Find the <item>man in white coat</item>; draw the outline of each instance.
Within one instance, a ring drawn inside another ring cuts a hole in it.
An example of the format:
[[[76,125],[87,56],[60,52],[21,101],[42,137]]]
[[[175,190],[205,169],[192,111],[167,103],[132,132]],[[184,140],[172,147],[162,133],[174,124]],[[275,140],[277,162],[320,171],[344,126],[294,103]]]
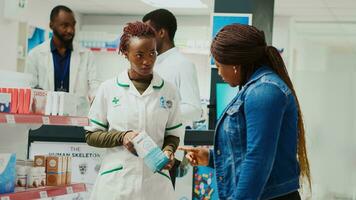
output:
[[[50,27],[53,31],[53,38],[36,47],[29,53],[26,64],[25,72],[33,75],[32,87],[39,88],[51,91],[63,91],[86,97],[91,101],[95,97],[95,92],[100,83],[97,77],[97,70],[93,60],[93,56],[90,51],[82,48],[73,41],[75,34],[75,28],[76,22],[73,11],[65,6],[57,6],[52,9],[50,17]]]
[[[197,75],[194,63],[189,60],[175,47],[174,40],[175,33],[177,29],[177,22],[175,16],[169,11],[165,9],[157,9],[147,14],[143,17],[142,21],[152,26],[156,31],[156,36],[158,56],[154,69],[162,78],[174,84],[178,90],[181,100],[181,113],[184,120],[184,125],[191,126],[194,121],[199,121],[202,113]]]
[[[196,69],[194,64],[189,60],[175,47],[174,38],[177,28],[177,22],[175,16],[169,11],[165,9],[157,9],[147,14],[143,17],[142,21],[153,27],[156,31],[156,37],[158,56],[155,64],[154,71],[158,73],[163,79],[173,83],[176,87],[179,93],[181,102],[180,105],[181,115],[183,120],[183,124],[187,127],[188,126],[192,127],[193,122],[200,120],[202,112],[201,106],[199,89]],[[180,162],[181,161],[176,160],[175,165],[170,172],[173,185],[175,185],[175,178],[179,170],[187,171],[187,165]],[[179,159],[184,159],[184,155],[175,155]],[[183,145],[184,138],[180,140]]]

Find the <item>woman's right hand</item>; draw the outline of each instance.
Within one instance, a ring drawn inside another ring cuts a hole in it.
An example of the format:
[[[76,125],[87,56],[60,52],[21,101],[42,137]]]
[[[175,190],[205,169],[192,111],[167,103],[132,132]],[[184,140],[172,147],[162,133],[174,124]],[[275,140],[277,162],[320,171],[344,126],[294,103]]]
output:
[[[138,135],[139,133],[132,131],[130,131],[126,133],[123,139],[123,146],[127,149],[132,153],[137,156],[137,153],[132,142],[132,139]]]
[[[192,166],[207,166],[209,163],[209,149],[204,147],[189,147],[182,146],[178,147],[178,150],[182,150],[186,152],[186,154],[185,156],[188,160]]]

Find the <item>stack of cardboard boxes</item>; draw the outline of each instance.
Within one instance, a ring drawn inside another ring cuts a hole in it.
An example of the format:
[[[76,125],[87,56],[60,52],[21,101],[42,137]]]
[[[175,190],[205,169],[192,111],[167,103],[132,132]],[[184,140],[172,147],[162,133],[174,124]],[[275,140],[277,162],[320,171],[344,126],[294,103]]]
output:
[[[40,156],[35,156],[34,163],[35,166],[40,167],[46,167],[46,181],[48,186],[61,186],[71,184],[71,169],[72,171],[71,162],[71,157],[63,156],[48,156],[38,155]]]

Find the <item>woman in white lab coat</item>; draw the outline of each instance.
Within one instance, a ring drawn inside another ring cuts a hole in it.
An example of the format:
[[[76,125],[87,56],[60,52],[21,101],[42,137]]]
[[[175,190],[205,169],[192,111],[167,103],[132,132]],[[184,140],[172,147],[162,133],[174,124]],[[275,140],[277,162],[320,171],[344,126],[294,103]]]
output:
[[[87,129],[86,140],[89,145],[107,148],[107,152],[103,160],[101,168],[92,193],[91,199],[127,199],[141,200],[161,199],[173,199],[173,187],[168,174],[168,169],[173,165],[174,153],[179,143],[179,137],[184,133],[179,112],[179,98],[174,87],[153,72],[153,68],[156,57],[156,49],[155,32],[151,27],[141,22],[136,22],[126,25],[120,43],[120,52],[129,60],[130,68],[114,78],[103,83],[99,88],[89,113],[90,125]],[[130,141],[141,132],[146,132],[163,151],[171,161],[164,170],[154,173],[144,164],[143,160],[135,155],[135,149]]]

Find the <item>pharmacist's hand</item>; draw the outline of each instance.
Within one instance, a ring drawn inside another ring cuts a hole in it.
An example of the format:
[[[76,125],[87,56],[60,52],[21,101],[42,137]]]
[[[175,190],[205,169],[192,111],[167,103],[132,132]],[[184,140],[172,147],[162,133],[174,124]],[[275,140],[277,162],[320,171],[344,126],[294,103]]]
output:
[[[189,163],[193,166],[207,166],[209,163],[209,149],[204,147],[191,147],[181,146],[177,149],[180,150],[187,152],[186,153],[185,157],[188,159]]]
[[[127,149],[132,153],[137,156],[137,153],[132,142],[132,139],[138,135],[139,133],[132,131],[130,131],[126,133],[123,139],[123,146]]]
[[[174,165],[175,160],[174,157],[174,153],[173,153],[170,151],[164,151],[164,154],[169,158],[169,162],[167,164],[163,169],[170,170]]]

